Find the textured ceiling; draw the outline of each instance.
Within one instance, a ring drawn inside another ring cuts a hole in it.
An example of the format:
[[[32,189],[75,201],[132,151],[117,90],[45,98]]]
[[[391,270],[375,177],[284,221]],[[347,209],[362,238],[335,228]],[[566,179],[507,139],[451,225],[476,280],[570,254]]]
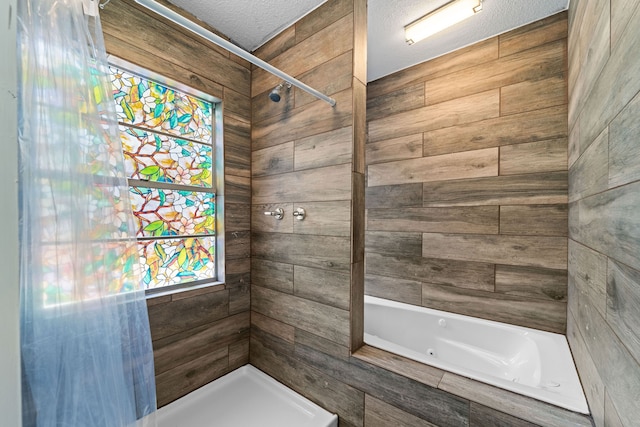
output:
[[[267,41],[325,2],[327,0],[169,0],[174,4],[191,13],[201,20],[209,24],[228,37],[236,44],[250,52],[256,49]]]
[[[450,0],[368,0],[368,82],[397,71],[551,15],[567,8],[570,0],[484,0],[483,11],[463,22],[429,38],[410,46],[404,42],[404,26]],[[230,37],[234,43],[251,52],[327,0],[169,0]]]

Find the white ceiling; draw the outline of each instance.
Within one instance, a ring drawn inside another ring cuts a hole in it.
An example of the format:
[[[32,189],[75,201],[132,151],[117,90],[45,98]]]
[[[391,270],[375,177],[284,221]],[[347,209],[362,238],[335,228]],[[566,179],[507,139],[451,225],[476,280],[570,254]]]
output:
[[[404,41],[404,26],[449,1],[445,0],[368,0],[368,81],[372,81],[389,74],[507,31],[567,9],[570,0],[484,0],[482,12],[463,22],[429,38],[410,46]],[[234,43],[249,51],[253,51],[277,34],[322,4],[325,0],[169,0],[230,37]]]

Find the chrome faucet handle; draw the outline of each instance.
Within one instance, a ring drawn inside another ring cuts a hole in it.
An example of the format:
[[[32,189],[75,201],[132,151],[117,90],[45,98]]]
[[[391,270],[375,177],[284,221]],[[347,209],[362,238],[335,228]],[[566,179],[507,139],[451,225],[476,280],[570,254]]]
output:
[[[265,215],[274,217],[278,220],[282,220],[284,215],[284,211],[282,208],[278,208],[274,210],[276,211],[268,211],[264,212]]]
[[[297,208],[293,213],[294,218],[295,218],[300,221],[304,220],[306,213],[305,209],[301,208]]]

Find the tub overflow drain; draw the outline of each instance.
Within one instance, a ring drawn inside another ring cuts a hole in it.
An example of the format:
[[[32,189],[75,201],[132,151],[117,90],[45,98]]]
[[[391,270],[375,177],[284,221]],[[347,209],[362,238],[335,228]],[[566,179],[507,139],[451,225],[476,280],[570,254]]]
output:
[[[446,327],[446,320],[444,319],[439,319],[438,323],[440,327]]]

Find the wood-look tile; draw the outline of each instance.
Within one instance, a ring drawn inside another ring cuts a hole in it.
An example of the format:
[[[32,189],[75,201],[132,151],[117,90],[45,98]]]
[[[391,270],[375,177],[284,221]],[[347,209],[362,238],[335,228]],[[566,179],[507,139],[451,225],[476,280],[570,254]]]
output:
[[[471,401],[470,412],[470,427],[483,427],[487,426],[498,427],[537,427],[538,425],[521,419],[516,417],[476,403]]]
[[[251,293],[250,292],[250,281],[236,286],[230,287],[229,292],[229,314],[231,315],[241,313],[249,312],[250,310]]]
[[[228,116],[223,117],[224,135],[224,150],[225,174],[250,177],[251,173],[251,141],[249,131],[249,125],[246,123]]]
[[[418,232],[411,233],[402,232],[368,231],[365,235],[365,244],[368,252],[377,253],[393,256],[400,256],[415,257],[421,255],[422,241],[422,234]]]
[[[350,274],[346,273],[314,268],[299,266],[294,266],[294,295],[345,310],[350,310]]]
[[[295,45],[295,26],[290,26],[285,29],[275,36],[270,40],[253,52],[254,55],[267,62],[284,52]]]
[[[241,204],[250,204],[251,200],[251,181],[250,177],[226,174],[224,184],[224,197],[226,203]]]
[[[567,37],[568,28],[567,27],[567,12],[561,12],[508,32],[499,36],[500,46],[500,56],[506,56]]]
[[[489,291],[466,289],[450,286],[423,283],[423,306],[439,310],[451,312],[512,324],[564,334],[566,329],[566,303],[559,301],[550,301],[497,293]]]
[[[494,287],[494,265],[492,264],[457,261],[431,258],[400,256],[393,256],[371,252],[366,253],[366,273],[368,274],[447,285],[469,289],[480,289],[492,291]]]
[[[572,202],[594,194],[602,192],[608,188],[608,179],[609,169],[608,165],[609,153],[609,137],[608,128],[606,128],[587,149],[582,154],[572,166],[569,173],[569,201]]]
[[[471,123],[498,117],[499,113],[499,90],[495,89],[484,92],[414,109],[389,116],[376,120],[369,121],[369,127],[368,131],[369,139],[372,142],[423,132]]]
[[[563,138],[568,136],[567,121],[567,105],[561,105],[555,107],[487,119],[481,121],[463,124],[454,124],[453,126],[440,129],[435,129],[424,133],[424,140],[423,155],[428,156],[516,144]]]
[[[371,274],[365,275],[365,294],[377,297],[406,303],[420,306],[422,298],[422,285],[419,281],[385,277]]]
[[[234,370],[249,363],[249,339],[244,339],[229,345],[229,352],[228,356],[229,360],[229,369]]]
[[[169,62],[176,62],[182,64],[189,64],[189,68],[195,72],[228,87],[232,87],[240,93],[247,94],[250,76],[250,71],[217,52],[190,36],[177,31],[166,21],[152,18],[147,14],[133,5],[135,3],[120,2],[110,9],[104,9],[101,20],[104,33],[116,38],[126,39],[127,32],[142,28],[147,29],[137,38],[136,45],[145,47],[148,52],[156,56],[156,66],[151,69],[161,73],[161,64]],[[201,54],[208,51],[207,55]]]
[[[499,206],[478,206],[476,207],[419,208],[385,209],[369,209],[367,219],[367,230],[374,231],[423,232],[498,234],[499,225]]]
[[[294,160],[294,168],[296,171],[305,169],[309,169],[337,165],[351,162],[352,158],[353,132],[353,126],[348,126],[337,130],[315,135],[295,141]]]
[[[225,87],[223,93],[223,100],[224,112],[226,115],[233,114],[242,119],[248,122],[251,120],[251,98],[247,95],[242,94],[235,91],[228,87]]]
[[[591,427],[591,423],[588,416],[572,412],[553,405],[475,381],[450,373],[445,373],[439,388],[461,397],[473,399],[473,401],[508,414],[516,414],[533,423],[551,427],[555,426],[562,427],[569,425]]]
[[[436,388],[442,378],[444,371],[422,363],[367,345],[365,345],[352,355],[357,358],[363,361],[390,371],[414,380],[429,386]]]
[[[352,86],[353,67],[353,51],[350,50],[320,65],[296,77],[310,86],[324,94],[331,97],[336,93],[346,90]],[[296,108],[306,105],[316,100],[316,97],[296,87],[292,87],[291,90],[295,100],[294,104]]]
[[[156,376],[157,404],[161,407],[212,381],[228,372],[228,346],[213,352],[205,355]]]
[[[585,99],[589,96],[598,80],[604,67],[610,58],[610,0],[597,2],[591,1],[587,3],[587,8],[584,13],[582,22],[580,24],[580,31],[578,40],[580,57],[578,58],[579,74],[573,84],[571,93],[572,99],[569,108],[568,116],[569,122],[573,123],[583,107]]]
[[[251,157],[251,173],[252,177],[257,177],[277,174],[294,171],[294,141],[289,142],[258,150],[252,152]]]
[[[310,267],[329,269],[346,272],[350,271],[350,239],[346,237],[323,236],[275,233],[254,233],[252,237],[252,256],[273,261]]]
[[[637,95],[620,113],[609,125],[609,146],[608,161],[609,187],[613,187],[629,183],[640,179],[640,162],[637,155],[637,148],[638,136],[640,133],[640,124],[638,118],[640,115],[640,95]]]
[[[376,98],[369,97],[367,101],[367,120],[371,121],[395,114],[425,106],[424,83],[421,82],[410,86],[405,86],[399,89]]]
[[[296,346],[295,351],[298,358],[326,372],[330,372],[335,378],[339,378],[348,384],[361,390],[370,395],[408,412],[441,426],[457,426],[466,425],[468,421],[468,401],[453,396],[408,378],[367,363],[357,358],[352,358],[347,362],[341,359],[335,358],[305,346]]]
[[[611,328],[624,343],[629,351],[636,360],[640,360],[640,316],[638,316],[638,307],[640,307],[640,271],[628,267],[609,258],[607,272],[607,305],[606,318],[608,323]]]
[[[566,39],[561,39],[540,46],[506,56],[502,56],[497,60],[485,63],[438,78],[430,80],[425,83],[425,98],[428,105],[438,104],[445,101],[518,83],[529,80],[538,80],[554,76],[565,71],[566,51]]]
[[[366,163],[369,165],[377,163],[421,157],[423,142],[421,133],[376,142],[366,144]]]
[[[528,80],[501,88],[501,115],[507,115],[542,109],[560,105],[567,104],[567,79],[566,72],[558,75],[541,80]]]
[[[629,397],[636,396],[640,391],[640,366],[635,358],[630,353],[626,346],[597,311],[586,304],[580,304],[579,309],[576,315],[575,324],[584,338],[588,351],[605,385],[606,390],[618,412],[623,425],[633,425],[640,415],[640,408],[637,404],[637,399]]]
[[[338,236],[349,237],[351,224],[351,205],[349,201],[331,201],[327,202],[306,202],[302,204],[292,204],[291,212],[301,206],[305,211],[306,217],[301,221],[293,219],[293,232],[299,234],[309,234],[331,236]]]
[[[234,231],[225,235],[225,242],[224,255],[226,259],[230,259],[249,258],[251,255],[251,232],[248,230],[244,231]]]
[[[261,287],[253,286],[251,306],[252,310],[272,318],[331,340],[342,345],[349,345],[349,311],[343,310],[313,301]]]
[[[583,390],[588,403],[591,415],[593,418],[596,426],[609,425],[604,423],[605,403],[605,385],[588,351],[583,337],[579,331],[573,312],[569,310],[568,314],[567,331],[567,339],[569,344],[576,368],[579,373]]]
[[[351,200],[351,164],[345,164],[263,177],[253,178],[252,183],[252,203],[256,204],[271,203],[298,203],[316,201]]]
[[[640,259],[637,255],[640,251],[640,217],[636,214],[640,201],[640,182],[636,182],[585,198],[572,204],[569,213],[569,234],[571,238],[587,246],[607,255],[636,269],[640,269]]]
[[[608,394],[609,393],[605,393],[605,414],[604,425],[611,427],[625,427],[617,411],[617,410]]]
[[[302,345],[343,360],[348,360],[351,354],[348,347],[338,344],[335,342],[298,328],[295,328],[295,345]]]
[[[228,233],[238,231],[243,231],[250,230],[251,205],[226,203],[225,208],[225,232]]]
[[[365,183],[366,179],[364,175],[357,172],[352,172],[352,190],[351,211],[351,237],[352,241],[351,256],[351,260],[352,264],[357,263],[364,262],[365,240],[366,219],[365,198]]]
[[[386,186],[366,187],[365,192],[365,201],[367,209],[380,208],[422,207],[422,199],[423,185],[420,183],[413,184],[409,184]]]
[[[186,330],[221,319],[228,315],[228,290],[224,290],[219,292],[213,292],[191,298],[182,299],[165,304],[151,305],[148,309],[150,326],[153,340],[157,340],[175,334],[180,333]]]
[[[338,414],[340,418],[340,425],[347,423],[357,426],[363,426],[364,408],[364,393],[352,387],[322,371],[298,360],[292,356],[292,347],[281,345],[281,341],[269,337],[265,334],[260,334],[251,339],[251,363],[294,390],[302,394],[329,411]]]
[[[435,427],[435,425],[427,421],[399,409],[383,401],[365,394],[365,425],[368,427],[387,427],[392,425],[399,427]]]
[[[568,206],[565,204],[558,205],[530,205],[508,206],[500,206],[500,234],[523,235],[556,236],[568,236]]]
[[[427,157],[368,165],[368,186],[407,184],[417,182],[426,182],[463,179],[494,176],[498,176],[498,159],[499,153],[497,148],[487,148],[489,149],[478,150]]]
[[[630,70],[637,70],[640,66],[640,56],[635,54],[640,38],[640,32],[634,31],[624,31],[616,44],[612,46],[611,54],[588,97],[584,99],[580,120],[582,124],[580,134],[581,146],[585,147],[598,136],[607,125],[631,100],[640,89],[640,78],[619,78],[628,74]],[[637,7],[628,22],[628,28],[638,28],[640,24],[640,14]]]
[[[107,53],[121,58],[130,60],[134,58],[139,66],[146,69],[162,72],[162,75],[175,81],[183,83],[218,98],[223,98],[223,86],[219,84],[180,65],[165,61],[159,64],[157,55],[133,44],[132,39],[122,40],[104,33],[105,46]]]
[[[368,140],[366,114],[367,116],[366,101],[366,84],[354,77],[353,80],[353,127],[352,172],[364,175],[366,171],[365,147]],[[366,2],[366,0],[356,0],[360,2]]]
[[[295,327],[261,314],[259,312],[253,311],[251,314],[251,326],[259,329],[292,344],[295,342]]]
[[[479,235],[444,234],[440,233],[423,233],[422,256],[429,258],[438,258],[486,263],[527,266],[557,269],[567,269],[567,239],[562,237],[536,236]]]
[[[565,204],[568,198],[567,193],[568,184],[566,171],[544,173],[506,176],[423,183],[424,197],[423,206],[428,207],[495,205]]]
[[[365,275],[364,252],[363,250],[362,259],[352,263],[351,268],[350,306],[349,315],[350,313],[350,344],[349,349],[351,353],[364,345],[364,279]]]
[[[510,145],[500,147],[500,175],[505,175],[548,172],[555,171],[567,171],[567,137],[553,140]]]
[[[251,228],[252,232],[266,232],[289,233],[293,233],[293,225],[294,219],[292,213],[294,208],[292,203],[270,203],[268,204],[255,204],[251,206]],[[283,209],[284,215],[282,219],[278,219],[275,217],[270,215],[266,215],[265,212],[275,212],[277,209]]]
[[[405,69],[388,76],[369,83],[368,88],[368,98],[375,98],[409,85],[448,74],[483,63],[491,61],[498,58],[498,37],[495,37],[479,42],[473,45]]]
[[[570,287],[574,287],[576,291],[576,295],[583,303],[587,303],[600,312],[604,318],[606,311],[607,261],[607,257],[569,238],[568,255],[568,282]]]
[[[309,37],[293,46],[269,61],[271,65],[290,75],[296,76],[308,71],[329,60],[353,48],[353,14],[348,14]],[[280,82],[280,78],[261,69],[255,69],[252,74],[251,94],[255,96],[273,88]]]
[[[276,290],[282,292],[293,293],[293,265],[253,257],[251,261],[252,284]]]
[[[354,3],[353,0],[331,0],[302,18],[295,23],[296,37],[296,44],[319,32],[323,29],[352,12],[353,12]]]
[[[215,322],[192,329],[179,334],[162,339],[153,342],[154,352],[154,362],[156,375],[172,369],[205,355],[225,347],[238,340],[249,337],[249,312],[233,315]]]
[[[611,10],[611,45],[616,46],[624,33],[628,29],[627,25],[638,5],[634,0],[610,0]]]
[[[295,138],[303,138],[338,129],[352,125],[353,118],[352,89],[347,89],[331,96],[336,100],[336,105],[332,107],[322,100],[317,100],[311,103],[276,116],[270,117],[262,121],[252,123],[252,149],[259,149],[277,145],[285,141],[289,141]]]
[[[534,267],[528,267],[501,265],[496,265],[495,282],[495,292],[511,295],[541,299],[546,299],[554,301],[567,301],[567,271],[561,269],[557,270]]]

